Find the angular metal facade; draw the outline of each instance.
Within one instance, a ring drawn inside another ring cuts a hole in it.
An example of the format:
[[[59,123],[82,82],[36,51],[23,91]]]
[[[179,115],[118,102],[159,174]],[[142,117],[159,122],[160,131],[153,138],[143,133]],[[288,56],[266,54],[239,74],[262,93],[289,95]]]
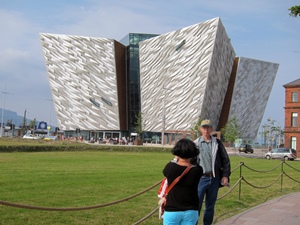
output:
[[[208,118],[212,120],[215,130],[217,126],[235,57],[235,53],[220,19],[216,18],[211,20],[191,26],[147,40],[140,43],[140,68],[141,90],[141,110],[145,126],[145,130],[158,132],[162,130],[164,122],[166,130],[188,130],[196,124],[199,118]]]
[[[258,132],[273,85],[279,65],[280,64],[242,57],[239,57],[234,86],[230,107],[229,115],[228,119],[236,118],[241,138],[246,139],[255,139]]]
[[[124,113],[121,114],[120,111],[125,112],[125,98],[126,94],[125,89],[125,47],[113,40],[104,38],[95,38],[76,36],[45,34],[40,34],[40,37],[45,59],[53,100],[59,125],[63,130],[75,130],[77,127],[85,130],[115,130],[126,129]]]
[[[274,63],[241,57],[235,59],[235,53],[220,18],[210,20],[168,33],[160,35],[135,34],[134,38],[141,37],[133,43],[136,48],[121,44],[113,39],[47,34],[40,34],[54,104],[59,125],[62,130],[74,130],[78,128],[85,130],[120,130],[128,133],[132,131],[133,118],[136,114],[140,103],[141,108],[144,130],[149,132],[174,131],[186,131],[193,127],[201,119],[208,118],[213,121],[214,130],[220,130],[230,118],[236,118],[243,139],[254,139],[257,134],[268,100],[279,65]]]

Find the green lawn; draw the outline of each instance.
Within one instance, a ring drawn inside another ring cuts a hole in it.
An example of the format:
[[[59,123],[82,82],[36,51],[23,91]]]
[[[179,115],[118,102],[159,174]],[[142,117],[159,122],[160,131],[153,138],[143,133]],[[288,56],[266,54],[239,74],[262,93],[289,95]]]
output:
[[[111,152],[93,151],[20,153],[0,153],[0,200],[28,205],[48,207],[82,207],[102,204],[126,198],[144,190],[162,179],[162,170],[164,166],[172,157],[171,153],[163,152]],[[0,205],[0,224],[11,225],[19,225],[30,224],[34,225],[51,224],[59,225],[68,224],[82,225],[91,224],[133,224],[157,207],[157,186],[155,188],[139,196],[127,201],[109,206],[95,209],[78,211],[47,211],[33,210]],[[215,222],[218,222],[258,204],[278,196],[292,192],[300,191],[300,184],[284,177],[283,182],[283,189],[281,193],[280,180],[270,187],[262,189],[253,188],[242,181],[241,197],[239,201],[238,186],[227,196],[217,202]],[[245,179],[257,186],[266,186],[273,182],[279,175],[281,171],[281,166],[274,171],[267,173],[256,173],[242,166],[242,174]],[[279,160],[247,159],[232,155],[231,159],[232,169],[236,168],[241,162],[245,162],[246,165],[257,170],[269,170],[280,164]],[[284,164],[284,171],[295,179],[300,181],[300,173]],[[141,223],[150,225],[161,224],[156,212],[152,217]],[[240,176],[240,170],[236,169],[231,175],[231,186],[232,188]],[[287,163],[300,170],[300,163],[295,161]],[[222,188],[219,193],[220,197],[231,188]]]

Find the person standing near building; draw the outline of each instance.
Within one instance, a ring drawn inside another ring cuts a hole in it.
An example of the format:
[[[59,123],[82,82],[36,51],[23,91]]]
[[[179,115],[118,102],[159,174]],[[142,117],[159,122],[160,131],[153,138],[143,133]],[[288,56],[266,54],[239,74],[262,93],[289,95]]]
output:
[[[199,150],[193,141],[185,138],[178,141],[172,150],[172,154],[176,156],[176,160],[172,160],[171,162],[167,163],[164,169],[163,168],[163,173],[166,178],[169,185],[178,177],[180,176],[187,167],[192,167],[172,188],[167,195],[166,200],[165,211],[163,215],[163,224],[166,225],[172,224],[181,225],[195,225],[198,219],[198,208],[199,202],[197,193],[197,189],[199,181],[203,173],[202,168],[198,165],[191,165],[191,159],[195,157],[199,154]]]
[[[230,167],[230,161],[226,150],[224,146],[220,140],[212,136],[211,133],[213,128],[211,120],[205,119],[200,123],[200,130],[203,135],[193,142],[198,146],[200,152],[197,158],[197,162],[203,169],[203,175],[200,180],[198,187],[199,207],[199,217],[204,199],[205,196],[205,208],[203,218],[203,225],[209,225],[213,222],[215,203],[216,203],[219,187],[229,185]]]

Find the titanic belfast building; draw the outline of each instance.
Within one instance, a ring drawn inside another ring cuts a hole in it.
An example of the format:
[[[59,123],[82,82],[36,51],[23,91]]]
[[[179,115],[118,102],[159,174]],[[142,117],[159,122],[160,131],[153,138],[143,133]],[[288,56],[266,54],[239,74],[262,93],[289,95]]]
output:
[[[172,141],[174,133],[185,136],[199,120],[207,118],[212,121],[214,130],[219,131],[229,119],[236,118],[241,138],[245,140],[255,140],[262,119],[279,65],[275,63],[237,56],[220,18],[216,18],[200,23],[164,34],[144,34],[130,33],[119,41],[113,39],[41,33],[40,37],[48,76],[59,128],[65,132],[74,133],[77,129],[86,138],[119,137],[135,135],[137,116],[141,114],[143,131],[150,140],[153,135]]]

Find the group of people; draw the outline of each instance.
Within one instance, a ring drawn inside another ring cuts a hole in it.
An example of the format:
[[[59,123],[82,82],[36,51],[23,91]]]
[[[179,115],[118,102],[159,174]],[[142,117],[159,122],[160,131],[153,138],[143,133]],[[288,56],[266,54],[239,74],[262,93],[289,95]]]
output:
[[[205,199],[205,207],[202,221],[204,225],[210,225],[213,221],[215,204],[217,199],[218,191],[220,187],[229,185],[230,167],[230,161],[226,150],[220,140],[210,134],[213,130],[212,123],[210,120],[206,119],[201,122],[199,129],[203,135],[194,141],[187,139],[182,139],[178,141],[172,150],[172,154],[175,155],[176,161],[173,160],[167,164],[163,170],[163,174],[167,179],[168,184],[171,184],[176,178],[180,176],[187,167],[191,167],[188,173],[181,177],[181,178],[168,193],[166,200],[165,211],[163,215],[163,225],[194,225],[199,224],[200,213],[201,211],[204,199]]]

